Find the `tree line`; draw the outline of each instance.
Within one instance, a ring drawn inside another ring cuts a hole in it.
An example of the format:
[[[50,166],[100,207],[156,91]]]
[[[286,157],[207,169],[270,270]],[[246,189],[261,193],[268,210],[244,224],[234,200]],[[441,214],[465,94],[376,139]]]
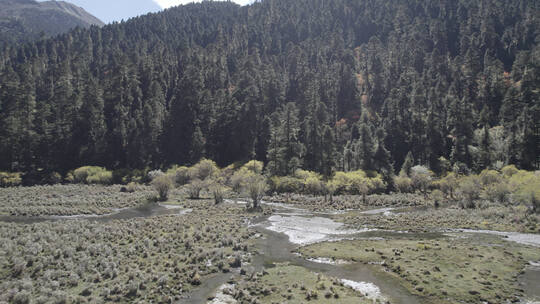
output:
[[[165,168],[173,164],[194,164],[203,157],[213,159],[220,165],[256,159],[265,163],[272,175],[291,175],[298,169],[316,171],[329,178],[336,171],[377,170],[387,183],[406,162],[425,165],[438,174],[451,169],[463,173],[514,164],[523,169],[538,169],[540,165],[540,80],[539,13],[534,1],[426,1],[342,0],[267,0],[243,7],[229,2],[207,2],[186,5],[99,28],[77,29],[57,37],[0,50],[0,170],[19,171],[36,178],[54,171],[64,174],[75,168],[90,164],[115,169]]]

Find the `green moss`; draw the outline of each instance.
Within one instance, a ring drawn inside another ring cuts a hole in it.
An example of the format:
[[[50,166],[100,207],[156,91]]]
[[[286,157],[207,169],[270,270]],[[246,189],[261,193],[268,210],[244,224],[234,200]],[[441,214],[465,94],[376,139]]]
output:
[[[310,271],[302,267],[285,264],[277,264],[275,267],[268,269],[265,275],[257,277],[248,284],[239,284],[238,289],[248,290],[244,293],[259,297],[261,303],[287,303],[291,304],[302,303],[337,303],[352,304],[373,303],[373,301],[363,297],[362,294],[350,288],[344,286],[336,279]]]
[[[315,244],[301,248],[300,253],[308,257],[326,257],[374,264],[376,268],[383,273],[398,279],[411,293],[430,298],[435,303],[454,303],[458,302],[477,303],[484,301],[496,303],[515,298],[518,285],[515,278],[525,266],[528,260],[540,260],[540,253],[537,248],[513,244],[510,246],[502,240],[490,239],[489,244],[479,244],[478,239],[454,239],[448,238],[433,240],[362,240]]]

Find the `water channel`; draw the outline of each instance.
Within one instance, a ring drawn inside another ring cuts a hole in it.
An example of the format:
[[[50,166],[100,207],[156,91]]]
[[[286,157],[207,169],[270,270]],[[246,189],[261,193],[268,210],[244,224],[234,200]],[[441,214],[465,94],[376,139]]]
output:
[[[411,304],[424,302],[422,298],[411,294],[396,281],[374,270],[372,265],[353,263],[342,263],[325,259],[308,260],[294,253],[299,246],[316,242],[363,238],[437,238],[460,234],[473,235],[477,238],[502,237],[509,241],[540,247],[540,235],[490,231],[456,230],[415,234],[404,232],[373,230],[369,229],[359,230],[344,229],[343,224],[331,220],[334,213],[313,212],[287,204],[263,202],[266,207],[273,210],[272,215],[260,217],[248,224],[260,234],[256,245],[258,253],[252,257],[250,268],[254,271],[260,272],[265,268],[273,267],[276,263],[286,263],[303,267],[312,271],[341,279],[344,284],[360,291],[368,297],[373,299],[388,300],[392,303]],[[50,216],[36,217],[2,216],[0,221],[25,224],[47,221],[70,220],[92,220],[106,223],[114,220],[150,217],[164,215],[181,215],[192,211],[178,206],[155,204],[149,204],[133,208],[119,209],[109,214],[103,215]],[[212,300],[221,287],[233,282],[239,273],[232,272],[217,274],[205,280],[198,288],[186,295],[179,303],[191,304],[210,303],[227,303],[216,300]],[[533,260],[518,279],[526,297],[522,303],[533,304],[540,303],[540,263]],[[389,215],[394,209],[384,208],[367,211],[363,214],[382,214]],[[228,204],[243,204],[237,201],[227,201]]]

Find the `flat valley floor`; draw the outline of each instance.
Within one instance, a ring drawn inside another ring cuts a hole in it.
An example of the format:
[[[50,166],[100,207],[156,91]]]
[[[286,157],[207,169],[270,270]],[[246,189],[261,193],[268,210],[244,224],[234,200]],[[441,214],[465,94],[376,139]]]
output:
[[[0,303],[335,303],[538,303],[540,298],[540,238],[537,215],[528,215],[519,207],[487,204],[471,211],[450,203],[436,208],[429,200],[416,194],[373,195],[364,200],[357,196],[322,197],[287,195],[264,198],[261,212],[247,212],[244,198],[231,198],[216,206],[211,199],[188,200],[182,188],[174,190],[166,203],[144,203],[153,190],[144,186],[131,193],[120,192],[121,186],[58,185],[0,189]]]

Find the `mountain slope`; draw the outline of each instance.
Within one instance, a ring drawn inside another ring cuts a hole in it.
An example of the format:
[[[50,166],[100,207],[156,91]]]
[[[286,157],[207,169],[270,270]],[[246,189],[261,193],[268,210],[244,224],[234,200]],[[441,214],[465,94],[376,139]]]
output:
[[[539,168],[540,108],[540,29],[538,9],[533,1],[475,0],[425,2],[421,0],[394,1],[378,0],[266,0],[244,7],[225,2],[207,2],[187,5],[100,28],[72,31],[65,35],[4,52],[0,57],[0,165],[2,169],[29,171],[40,169],[64,171],[86,164],[104,165],[111,168],[140,168],[192,163],[203,157],[215,159],[220,165],[255,158],[265,161],[273,174],[287,174],[300,167],[329,174],[334,170],[379,170],[388,175],[398,172],[407,155],[413,163],[427,165],[438,173],[453,167],[460,171],[477,170],[510,162],[524,168]]]
[[[90,1],[86,0],[69,0],[70,3],[84,7],[87,11],[92,13],[99,17],[99,19],[106,23],[111,23],[115,21],[126,20],[130,19],[136,16],[144,15],[150,12],[157,12],[163,9],[153,0],[139,0],[135,1],[131,0],[116,0],[112,1],[108,0],[94,0]]]
[[[0,44],[23,42],[34,40],[40,38],[42,32],[47,36],[53,36],[67,31],[75,27],[88,27],[92,25],[102,26],[104,24],[100,20],[86,12],[85,10],[72,4],[61,1],[54,1],[38,2],[31,0],[0,0]]]

